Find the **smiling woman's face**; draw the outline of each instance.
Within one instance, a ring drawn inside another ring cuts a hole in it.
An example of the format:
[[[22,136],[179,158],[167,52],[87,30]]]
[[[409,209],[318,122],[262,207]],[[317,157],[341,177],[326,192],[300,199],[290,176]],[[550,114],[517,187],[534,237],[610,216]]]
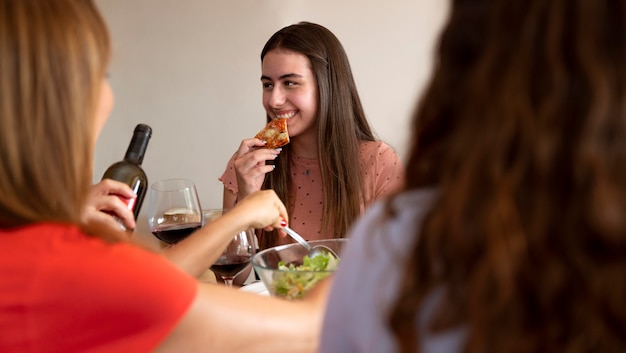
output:
[[[296,52],[275,49],[268,52],[265,56],[262,63],[263,105],[268,115],[272,118],[287,118],[289,133],[290,137],[315,134],[314,128],[318,109],[318,103],[317,84],[311,68],[311,63],[307,57]]]

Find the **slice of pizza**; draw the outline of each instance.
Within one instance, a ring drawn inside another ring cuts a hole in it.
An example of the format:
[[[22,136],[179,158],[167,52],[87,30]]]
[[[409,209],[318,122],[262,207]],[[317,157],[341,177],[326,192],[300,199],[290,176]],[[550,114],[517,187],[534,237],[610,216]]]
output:
[[[255,139],[256,138],[263,140],[267,142],[264,147],[267,148],[274,149],[285,145],[289,143],[290,141],[287,128],[287,118],[278,118],[270,120],[264,128],[255,135]]]

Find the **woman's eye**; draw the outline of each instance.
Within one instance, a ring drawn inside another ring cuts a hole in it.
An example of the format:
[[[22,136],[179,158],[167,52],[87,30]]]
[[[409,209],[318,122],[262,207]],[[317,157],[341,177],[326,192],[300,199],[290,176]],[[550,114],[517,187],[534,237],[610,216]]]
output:
[[[273,87],[273,84],[269,82],[262,82],[262,85],[263,89],[268,89]]]
[[[297,85],[297,83],[292,81],[285,81],[284,84],[285,86],[289,87]]]

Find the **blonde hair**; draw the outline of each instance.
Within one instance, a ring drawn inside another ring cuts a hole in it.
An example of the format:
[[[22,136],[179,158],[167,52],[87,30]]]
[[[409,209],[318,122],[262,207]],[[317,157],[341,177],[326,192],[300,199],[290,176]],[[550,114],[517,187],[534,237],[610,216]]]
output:
[[[110,53],[110,41],[106,26],[92,1],[80,0],[0,0],[0,113],[0,205],[0,227],[9,227],[43,221],[53,221],[79,224],[80,213],[90,186],[94,139],[94,119]]]

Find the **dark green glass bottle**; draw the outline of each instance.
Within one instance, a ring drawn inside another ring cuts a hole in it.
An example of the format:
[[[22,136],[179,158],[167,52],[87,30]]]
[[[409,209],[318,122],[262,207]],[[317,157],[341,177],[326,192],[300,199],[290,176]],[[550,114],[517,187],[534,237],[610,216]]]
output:
[[[141,166],[148,144],[152,134],[152,130],[150,126],[143,124],[138,124],[134,130],[133,136],[130,143],[123,160],[115,163],[108,167],[104,174],[102,179],[113,179],[124,183],[130,186],[136,194],[137,198],[133,200],[126,200],[129,208],[133,211],[135,219],[138,218],[148,185],[148,180],[146,175]]]

